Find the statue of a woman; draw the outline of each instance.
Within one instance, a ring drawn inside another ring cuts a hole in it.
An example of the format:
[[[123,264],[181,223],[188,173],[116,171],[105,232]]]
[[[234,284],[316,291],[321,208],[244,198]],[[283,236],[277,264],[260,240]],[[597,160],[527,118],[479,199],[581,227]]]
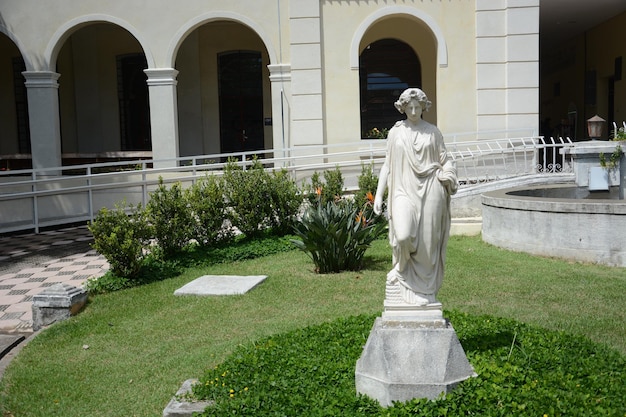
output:
[[[401,112],[406,114],[406,120],[397,122],[389,132],[385,162],[381,170],[373,209],[378,215],[382,210],[384,190],[388,189],[389,238],[393,251],[393,268],[387,275],[386,298],[385,303],[395,305],[414,305],[421,306],[437,302],[436,295],[442,284],[447,242],[450,229],[450,196],[456,192],[458,185],[455,166],[448,157],[442,135],[438,128],[422,119],[422,111],[427,111],[431,104],[422,90],[412,87],[402,93],[394,106]]]

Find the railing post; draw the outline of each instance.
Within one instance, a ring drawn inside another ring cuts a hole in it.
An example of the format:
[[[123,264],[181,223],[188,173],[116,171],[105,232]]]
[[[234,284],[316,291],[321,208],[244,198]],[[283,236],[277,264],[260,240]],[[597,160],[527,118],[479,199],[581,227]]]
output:
[[[91,173],[91,166],[88,166],[86,171],[87,175],[88,195],[88,204],[90,221],[93,222],[94,218],[93,207],[93,194]]]
[[[147,179],[146,172],[147,168],[145,162],[142,162],[142,207],[146,208],[148,194],[147,185]]]
[[[32,182],[33,202],[33,212],[35,232],[37,235],[39,232],[38,203],[37,199],[36,172],[37,171],[33,170],[32,174],[32,178],[33,184]]]

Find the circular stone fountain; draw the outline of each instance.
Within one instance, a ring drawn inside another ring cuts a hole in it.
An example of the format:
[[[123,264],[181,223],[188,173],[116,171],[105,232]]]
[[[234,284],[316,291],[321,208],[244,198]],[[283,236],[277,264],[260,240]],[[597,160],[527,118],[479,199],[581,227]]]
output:
[[[614,186],[615,179],[624,183],[624,158],[623,154],[615,178],[609,180],[604,191],[590,191],[591,178],[578,172],[583,172],[577,164],[577,159],[583,159],[587,165],[590,161],[598,161],[597,144],[593,143],[593,154],[584,153],[582,147],[568,151],[574,156],[574,170],[577,174],[576,183],[537,187],[514,188],[488,192],[482,195],[482,239],[488,243],[511,250],[521,251],[537,255],[557,257],[579,261],[626,267],[626,200],[619,199],[620,186]],[[605,142],[609,146],[615,148],[615,144]]]

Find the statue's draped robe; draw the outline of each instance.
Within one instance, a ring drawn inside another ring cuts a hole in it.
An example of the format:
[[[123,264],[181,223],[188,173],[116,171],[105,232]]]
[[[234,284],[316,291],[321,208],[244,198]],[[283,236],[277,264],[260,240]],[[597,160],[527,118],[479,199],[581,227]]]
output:
[[[418,129],[412,129],[407,121],[400,121],[389,132],[386,158],[389,170],[387,185],[388,190],[389,236],[393,251],[393,263],[394,267],[388,276],[388,280],[397,281],[401,286],[418,294],[434,296],[442,285],[447,242],[451,224],[450,205],[450,195],[456,193],[457,185],[456,169],[448,157],[442,135],[437,127],[424,121],[420,122]]]

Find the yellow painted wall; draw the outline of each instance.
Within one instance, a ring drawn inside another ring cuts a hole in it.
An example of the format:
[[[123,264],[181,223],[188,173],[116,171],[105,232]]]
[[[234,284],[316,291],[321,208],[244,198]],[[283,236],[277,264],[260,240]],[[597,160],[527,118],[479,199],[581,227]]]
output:
[[[385,38],[399,39],[411,46],[418,56],[422,67],[422,88],[433,103],[432,110],[424,115],[424,119],[437,124],[444,132],[473,131],[476,125],[476,95],[475,6],[474,1],[458,0],[442,2],[407,1],[403,2],[387,2],[388,6],[414,7],[417,12],[426,14],[436,21],[446,40],[449,60],[447,68],[441,68],[437,63],[437,44],[432,30],[422,21],[408,14],[395,14],[375,22],[366,32],[360,42],[360,52],[373,41]],[[323,50],[326,139],[328,143],[337,143],[354,140],[360,136],[360,112],[358,70],[350,69],[349,54],[353,35],[361,23],[382,7],[379,2],[357,2],[325,1],[322,10],[323,38],[322,45]],[[403,119],[403,115],[398,114],[398,119]]]

